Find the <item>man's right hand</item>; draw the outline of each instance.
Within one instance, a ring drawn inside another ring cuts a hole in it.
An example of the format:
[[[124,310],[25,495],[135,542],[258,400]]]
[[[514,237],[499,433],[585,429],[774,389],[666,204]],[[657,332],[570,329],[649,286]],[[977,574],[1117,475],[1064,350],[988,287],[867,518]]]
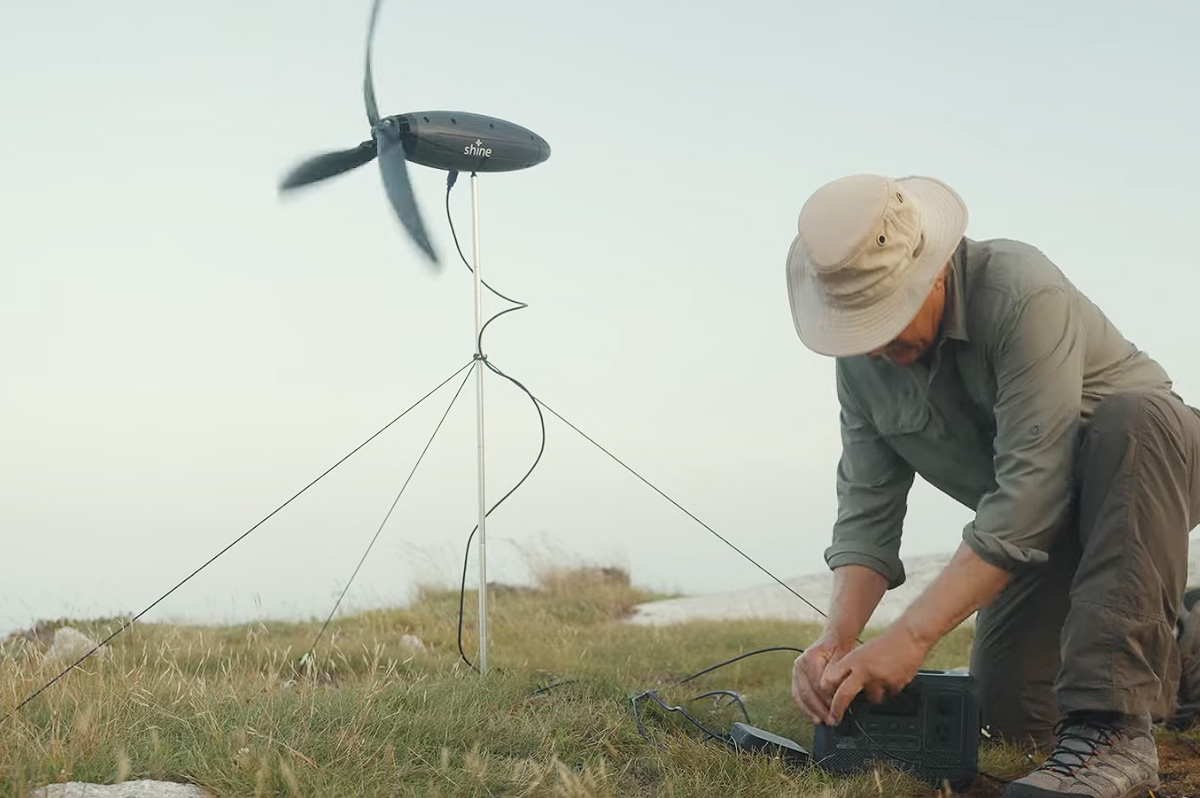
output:
[[[833,695],[824,693],[820,687],[825,670],[854,649],[856,643],[853,639],[846,641],[827,633],[811,645],[794,661],[792,673],[792,697],[814,725],[820,725],[828,715]]]
[[[796,703],[815,724],[820,724],[828,717],[833,694],[821,691],[820,687],[825,670],[855,648],[857,639],[887,590],[887,580],[874,570],[858,565],[846,565],[834,569],[831,615],[822,636],[805,650],[794,662],[792,674],[792,694]]]

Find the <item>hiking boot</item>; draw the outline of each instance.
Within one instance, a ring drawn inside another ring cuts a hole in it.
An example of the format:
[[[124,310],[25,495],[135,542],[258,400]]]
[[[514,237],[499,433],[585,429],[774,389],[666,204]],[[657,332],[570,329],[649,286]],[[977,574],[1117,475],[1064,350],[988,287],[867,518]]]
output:
[[[1003,794],[1005,798],[1140,798],[1159,788],[1158,755],[1154,739],[1149,729],[1105,719],[1069,716],[1056,726],[1055,731],[1059,741],[1054,750],[1042,765],[1027,776],[1011,783]]]

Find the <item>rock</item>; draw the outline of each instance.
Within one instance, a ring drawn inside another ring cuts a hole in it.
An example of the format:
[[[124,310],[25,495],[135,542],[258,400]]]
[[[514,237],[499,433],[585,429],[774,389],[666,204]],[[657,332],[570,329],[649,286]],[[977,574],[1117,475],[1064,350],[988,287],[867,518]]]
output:
[[[594,581],[606,584],[625,586],[630,586],[631,582],[629,573],[624,569],[616,567],[601,567],[585,569],[580,573]]]
[[[32,793],[32,798],[212,798],[211,794],[194,785],[169,782],[143,780],[126,782],[112,785],[103,785],[74,782],[44,786]]]
[[[61,660],[74,662],[97,647],[97,642],[81,632],[66,625],[55,630],[53,641],[46,655],[48,659]],[[107,657],[111,655],[111,651],[107,646],[97,651],[93,656]]]
[[[17,645],[32,644],[40,651],[44,652],[51,645],[54,632],[58,627],[67,625],[66,620],[43,620],[37,622],[33,627],[11,633],[4,641],[5,645]]]

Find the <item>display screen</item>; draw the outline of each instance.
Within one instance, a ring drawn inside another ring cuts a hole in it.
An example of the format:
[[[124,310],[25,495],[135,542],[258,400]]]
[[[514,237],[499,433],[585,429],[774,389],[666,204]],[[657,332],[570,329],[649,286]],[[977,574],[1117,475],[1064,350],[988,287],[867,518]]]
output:
[[[865,708],[874,716],[883,716],[894,717],[899,716],[916,718],[919,713],[921,705],[921,696],[919,690],[910,685],[893,698],[881,704],[873,704],[867,703]]]

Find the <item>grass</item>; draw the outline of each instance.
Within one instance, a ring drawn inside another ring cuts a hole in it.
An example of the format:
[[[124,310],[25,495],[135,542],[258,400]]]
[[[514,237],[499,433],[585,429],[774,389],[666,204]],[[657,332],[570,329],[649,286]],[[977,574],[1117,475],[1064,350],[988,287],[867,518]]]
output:
[[[741,715],[730,705],[691,699],[707,690],[733,689],[742,695],[752,722],[810,747],[813,730],[791,703],[788,680],[793,653],[773,652],[749,658],[681,686],[681,677],[751,649],[777,645],[805,646],[820,632],[816,627],[780,622],[698,622],[656,629],[623,623],[635,604],[654,598],[611,570],[579,569],[544,572],[535,588],[489,589],[489,674],[482,678],[460,661],[456,644],[458,591],[426,589],[409,608],[364,613],[335,620],[318,648],[314,668],[298,665],[319,629],[319,623],[258,623],[222,628],[135,624],[113,641],[110,656],[91,658],[0,726],[0,796],[23,796],[42,784],[72,781],[103,783],[150,779],[197,783],[215,796],[620,796],[931,796],[936,790],[884,768],[845,780],[761,756],[739,756],[707,740],[675,716],[644,705],[648,740],[641,737],[630,710],[629,697],[652,688],[669,704],[685,706],[710,726],[723,731]],[[12,638],[0,652],[0,715],[61,671],[62,665],[45,661],[39,644]],[[1007,778],[1023,773],[1030,765],[1019,751],[989,746],[981,752],[980,768]],[[966,663],[971,632],[962,628],[941,641],[926,666],[953,667]],[[71,624],[97,637],[107,636],[119,620]],[[474,658],[474,596],[468,593],[465,644]],[[415,652],[400,643],[406,633],[422,639],[425,649]],[[981,780],[970,794],[999,795],[999,787]],[[1193,747],[1200,737],[1175,741]]]

